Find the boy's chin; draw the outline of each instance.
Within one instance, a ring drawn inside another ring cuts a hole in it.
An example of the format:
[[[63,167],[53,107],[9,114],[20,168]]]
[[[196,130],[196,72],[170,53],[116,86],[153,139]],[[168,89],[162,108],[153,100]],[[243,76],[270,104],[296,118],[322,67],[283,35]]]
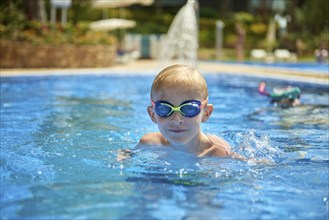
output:
[[[177,137],[174,138],[170,137],[172,138],[168,138],[168,140],[171,145],[178,146],[184,145],[188,143],[188,140],[186,138],[180,137],[181,138]]]

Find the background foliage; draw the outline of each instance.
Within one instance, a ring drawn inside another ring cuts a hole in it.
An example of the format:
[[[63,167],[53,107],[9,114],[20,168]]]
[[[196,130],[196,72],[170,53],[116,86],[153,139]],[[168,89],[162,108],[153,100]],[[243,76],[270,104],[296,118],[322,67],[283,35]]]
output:
[[[122,9],[112,8],[103,10],[91,8],[91,0],[73,0],[68,15],[68,24],[64,26],[58,24],[52,25],[47,22],[42,24],[39,20],[31,4],[37,0],[2,0],[0,3],[0,20],[1,18],[0,29],[1,39],[21,41],[28,41],[37,44],[47,43],[56,44],[69,43],[78,44],[116,44],[119,31],[112,31],[107,33],[90,31],[88,27],[90,22],[104,18],[104,11],[110,17],[122,17]],[[278,38],[276,46],[307,55],[311,55],[315,49],[322,45],[328,48],[328,22],[329,1],[325,0],[303,0],[301,5],[296,6],[296,0],[287,0],[287,12],[293,19],[289,22],[287,34],[283,37]],[[247,51],[253,48],[266,48],[265,41],[269,20],[274,18],[274,12],[249,14],[251,13],[241,11],[237,12],[229,11],[225,13],[219,13],[216,9],[208,7],[200,7],[199,16],[199,39],[200,47],[212,49],[215,47],[215,24],[216,20],[222,20],[225,24],[224,33],[224,48],[234,48],[237,37],[235,33],[234,26],[237,21],[243,22],[246,32],[246,41],[245,46]],[[139,5],[135,5],[124,9],[124,18],[137,21],[137,27],[125,31],[128,33],[149,34],[165,34],[167,31],[174,17],[181,6],[162,8],[154,6],[144,7]],[[50,7],[50,0],[45,0],[45,5],[49,21]],[[303,47],[298,48],[296,45],[297,40],[303,43]]]

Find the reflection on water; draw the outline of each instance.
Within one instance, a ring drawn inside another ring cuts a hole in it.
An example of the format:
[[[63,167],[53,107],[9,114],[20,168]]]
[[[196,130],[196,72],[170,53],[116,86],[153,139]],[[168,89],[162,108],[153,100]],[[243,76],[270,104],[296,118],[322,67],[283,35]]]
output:
[[[329,111],[329,105],[301,105],[293,108],[284,109],[275,107],[272,107],[259,110],[247,116],[248,119],[251,120],[265,121],[272,124],[280,126],[287,129],[291,128],[297,125],[308,125],[329,126],[329,117],[328,119]]]
[[[132,117],[132,108],[129,101],[125,101],[113,99],[101,99],[103,100],[89,98],[67,97],[57,97],[57,102],[54,108],[58,109],[57,113],[52,120],[51,117],[49,120],[62,127],[76,127],[94,129],[102,129],[115,130],[116,125],[112,122],[116,121],[110,118],[117,118]],[[53,124],[47,122],[44,124]]]

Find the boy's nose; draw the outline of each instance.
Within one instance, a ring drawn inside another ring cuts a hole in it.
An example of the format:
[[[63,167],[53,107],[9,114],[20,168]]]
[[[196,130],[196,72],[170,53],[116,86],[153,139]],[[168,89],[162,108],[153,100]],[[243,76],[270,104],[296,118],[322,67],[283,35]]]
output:
[[[171,119],[171,123],[174,125],[179,125],[183,123],[184,123],[184,121],[182,117],[183,117],[180,112],[174,112]]]

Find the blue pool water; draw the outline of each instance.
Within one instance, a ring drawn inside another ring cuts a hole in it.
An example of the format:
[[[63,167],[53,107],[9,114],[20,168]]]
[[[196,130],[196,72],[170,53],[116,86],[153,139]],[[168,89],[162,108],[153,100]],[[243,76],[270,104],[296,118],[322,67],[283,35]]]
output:
[[[253,66],[257,67],[268,68],[269,70],[274,69],[286,69],[301,72],[310,72],[310,71],[314,74],[321,74],[328,75],[329,69],[328,63],[324,63],[304,62],[293,63],[281,62],[270,63],[258,62],[247,61],[242,63],[241,64],[249,66]],[[233,64],[234,66],[234,62],[223,62],[226,63]]]
[[[260,79],[242,76],[214,75],[210,74],[205,76],[209,85],[210,102],[216,107],[212,116],[202,127],[205,132],[214,133],[224,138],[232,145],[234,150],[249,159],[245,162],[226,158],[198,158],[192,155],[161,148],[134,149],[140,137],[147,132],[158,130],[148,117],[146,107],[149,103],[149,89],[154,76],[87,75],[77,76],[1,77],[1,219],[225,219],[328,219],[329,179],[328,131],[329,99],[328,86],[313,85],[276,80],[268,80],[268,87],[289,84],[299,86],[302,91],[302,106],[290,109],[272,108],[267,98],[258,94],[256,89]],[[132,151],[127,159],[118,160],[118,156],[128,149]]]

